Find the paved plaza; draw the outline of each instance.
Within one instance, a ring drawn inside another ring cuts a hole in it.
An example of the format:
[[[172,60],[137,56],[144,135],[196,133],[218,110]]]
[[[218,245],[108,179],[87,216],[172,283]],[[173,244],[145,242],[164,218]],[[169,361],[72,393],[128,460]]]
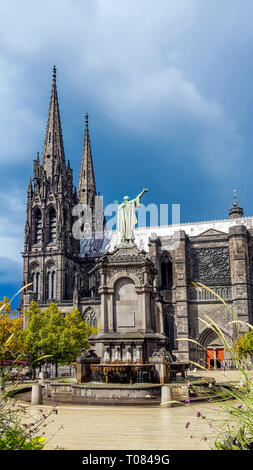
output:
[[[164,408],[160,406],[141,407],[135,406],[103,406],[69,405],[65,404],[57,405],[57,413],[49,417],[47,426],[44,430],[47,443],[44,450],[64,449],[69,450],[181,450],[209,450],[214,435],[212,429],[208,424],[209,420],[222,418],[221,404],[204,402],[190,405],[175,406],[171,408]],[[240,380],[240,373],[236,371],[198,371],[189,373],[199,377],[214,377],[217,383]],[[31,407],[31,411],[37,412],[42,408],[46,415],[51,406],[46,405]],[[196,417],[198,411],[207,418]],[[191,423],[186,427],[187,422]]]
[[[208,403],[202,404],[188,405],[170,408],[153,407],[147,408],[110,406],[58,406],[58,414],[53,417],[53,421],[45,428],[47,443],[44,450],[64,449],[69,450],[126,450],[131,449],[150,450],[203,449],[209,449],[209,443],[212,438],[212,431],[205,420],[196,416],[198,410],[208,418],[214,418],[218,416],[217,411],[218,405]],[[187,421],[191,422],[189,428],[184,427]]]

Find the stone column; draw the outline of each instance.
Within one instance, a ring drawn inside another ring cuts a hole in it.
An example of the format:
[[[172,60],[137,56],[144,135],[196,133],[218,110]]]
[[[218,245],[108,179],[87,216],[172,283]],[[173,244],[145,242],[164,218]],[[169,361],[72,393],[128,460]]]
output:
[[[107,296],[107,292],[108,288],[103,285],[98,289],[98,291],[101,297],[101,333],[104,332],[108,332],[108,327],[109,327],[108,323],[108,319]]]
[[[31,404],[33,405],[37,405],[42,404],[42,385],[38,384],[34,384],[33,386],[32,384]]]
[[[186,254],[187,250],[187,238],[185,232],[180,231],[180,246],[175,250],[174,263],[175,282],[176,290],[175,294],[176,300],[176,316],[177,337],[188,338],[189,331],[188,320],[188,313],[187,290],[187,273],[186,269],[187,263],[187,258]],[[189,342],[185,341],[175,341],[175,345],[178,349],[177,357],[179,361],[189,361]]]
[[[40,373],[39,371],[39,383],[40,385],[44,385],[45,381],[45,374],[42,370]]]
[[[111,332],[116,331],[117,327],[117,319],[115,315],[116,312],[114,312],[114,289],[112,288],[108,288],[107,293],[107,304],[108,310],[107,308],[108,320],[108,331]]]
[[[251,306],[250,293],[250,276],[249,263],[248,240],[248,235],[247,228],[242,225],[234,225],[229,230],[229,242],[230,262],[231,274],[232,296],[233,309],[239,320],[246,322],[250,321],[249,320]],[[234,329],[234,340],[237,335],[236,329]],[[246,326],[244,328],[240,326],[241,329],[248,330]]]
[[[151,294],[152,290],[151,286],[145,286],[144,288],[145,304],[145,308],[146,326],[146,331],[151,332],[152,332],[151,317]]]
[[[172,403],[170,403],[172,400],[172,387],[170,386],[163,385],[161,388],[161,406],[162,406],[167,408],[172,407]]]

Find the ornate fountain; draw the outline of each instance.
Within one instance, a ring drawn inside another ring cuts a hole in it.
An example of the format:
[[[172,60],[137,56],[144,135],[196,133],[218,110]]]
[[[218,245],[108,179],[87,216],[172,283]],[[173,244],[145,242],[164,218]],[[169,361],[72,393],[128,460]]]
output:
[[[107,253],[98,261],[97,266],[101,281],[99,291],[101,298],[101,328],[98,334],[92,335],[89,339],[92,349],[101,360],[92,363],[91,358],[88,359],[90,373],[86,374],[78,373],[79,377],[94,377],[107,383],[116,381],[117,376],[120,382],[124,375],[127,384],[142,381],[165,383],[169,380],[169,370],[168,359],[165,349],[167,338],[162,332],[161,322],[163,321],[160,312],[156,311],[154,282],[156,271],[154,264],[144,251],[140,251],[134,243],[131,235],[135,224],[135,207],[140,205],[140,199],[147,190],[143,190],[135,199],[131,200],[126,196],[118,209],[118,225],[121,235],[121,242],[112,253]],[[79,362],[80,368],[85,359],[80,357]]]

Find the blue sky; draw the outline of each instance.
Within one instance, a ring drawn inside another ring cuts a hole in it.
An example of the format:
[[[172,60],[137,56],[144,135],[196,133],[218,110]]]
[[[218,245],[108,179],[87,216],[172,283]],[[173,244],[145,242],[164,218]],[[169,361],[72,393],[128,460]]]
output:
[[[146,203],[181,203],[181,221],[191,221],[227,218],[232,198],[232,189],[236,187],[246,215],[253,215],[251,190],[253,169],[252,154],[253,89],[252,85],[253,65],[253,4],[251,0],[156,0],[74,0],[34,1],[2,0],[0,4],[0,143],[1,186],[0,191],[0,296],[13,294],[21,285],[23,239],[25,218],[26,191],[36,152],[42,152],[51,86],[52,66],[57,65],[57,82],[66,157],[74,170],[74,181],[78,182],[84,127],[84,115],[88,111],[97,187],[107,204],[128,194],[133,198],[144,186],[150,189],[145,198]]]

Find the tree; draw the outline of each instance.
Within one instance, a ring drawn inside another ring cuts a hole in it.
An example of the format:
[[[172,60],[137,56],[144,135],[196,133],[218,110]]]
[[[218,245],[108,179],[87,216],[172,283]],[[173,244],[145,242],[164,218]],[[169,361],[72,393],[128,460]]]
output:
[[[36,301],[32,301],[29,307],[29,309],[25,311],[25,315],[28,321],[28,326],[23,332],[23,339],[25,346],[25,350],[32,366],[32,378],[34,378],[35,372],[35,364],[38,358],[41,353],[41,348],[40,344],[41,340],[40,335],[40,331],[43,326],[45,322],[45,315],[42,313]]]
[[[88,337],[97,332],[97,328],[91,327],[87,321],[83,321],[80,313],[76,307],[72,312],[67,313],[64,318],[64,328],[62,332],[62,342],[64,345],[64,359],[65,363],[69,363],[74,361],[82,348],[89,349]]]
[[[75,360],[76,356],[80,353],[80,348],[89,348],[88,337],[97,331],[97,329],[89,326],[88,322],[83,321],[80,312],[76,309],[68,313],[64,316],[55,303],[51,303],[49,307],[42,312],[37,303],[33,301],[27,313],[28,320],[28,324],[27,328],[24,332],[24,336],[27,350],[35,359],[41,351],[45,355],[51,355],[51,361],[55,364],[57,377],[58,373],[58,364],[67,364]]]
[[[253,356],[253,329],[251,329],[251,330],[237,340],[236,340],[234,344],[234,348],[240,359],[245,358],[247,358],[247,356]]]
[[[22,326],[23,322],[21,317],[17,317],[11,318],[12,312],[9,299],[6,296],[0,303],[0,348],[1,354],[0,360],[1,364],[4,360],[11,359],[15,359],[25,350],[25,346],[22,337]]]

